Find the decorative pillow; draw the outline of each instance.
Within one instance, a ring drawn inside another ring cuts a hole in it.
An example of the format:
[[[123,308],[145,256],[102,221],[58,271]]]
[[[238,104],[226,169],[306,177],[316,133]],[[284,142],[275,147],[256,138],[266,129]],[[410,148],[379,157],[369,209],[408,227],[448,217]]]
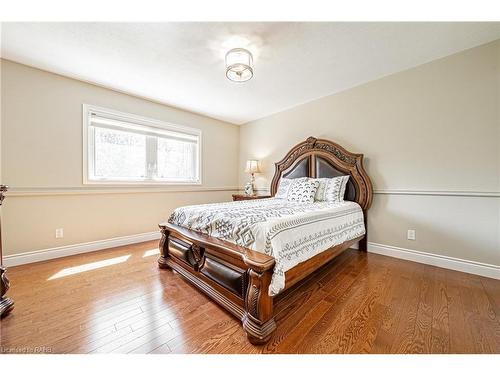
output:
[[[331,178],[320,178],[315,180],[319,181],[319,185],[315,197],[315,201],[341,202],[343,201],[347,184],[349,177],[348,175]]]
[[[315,195],[318,188],[319,182],[315,179],[299,178],[301,179],[296,179],[291,183],[288,191],[287,200],[296,202],[305,203],[310,203],[314,202]]]
[[[283,178],[281,178],[279,182],[277,190],[275,196],[275,198],[283,199],[287,199],[289,189],[293,181],[293,179]]]

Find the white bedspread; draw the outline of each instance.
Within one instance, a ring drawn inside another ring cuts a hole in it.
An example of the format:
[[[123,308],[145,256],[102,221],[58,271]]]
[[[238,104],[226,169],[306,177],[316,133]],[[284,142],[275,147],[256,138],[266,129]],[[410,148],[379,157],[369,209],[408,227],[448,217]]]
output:
[[[285,272],[300,263],[309,259],[327,249],[365,234],[365,230],[362,209],[357,203],[348,201],[337,203],[326,202],[304,203],[289,202],[283,199],[270,198],[253,200],[188,206],[177,208],[169,218],[169,222],[267,254],[275,258],[276,263],[268,295],[275,296],[285,287]]]

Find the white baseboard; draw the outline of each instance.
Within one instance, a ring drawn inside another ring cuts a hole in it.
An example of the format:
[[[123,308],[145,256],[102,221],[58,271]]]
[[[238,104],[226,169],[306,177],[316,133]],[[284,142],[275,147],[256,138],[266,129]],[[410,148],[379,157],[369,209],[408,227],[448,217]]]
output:
[[[370,242],[368,244],[368,251],[374,253],[392,257],[459,271],[497,279],[500,279],[500,266],[493,265],[434,254],[403,248]],[[144,233],[102,240],[59,247],[40,250],[7,256],[4,257],[4,265],[9,267],[48,260],[78,254],[153,240],[157,240],[161,237],[159,232]]]
[[[500,279],[500,266],[456,258],[429,253],[403,248],[370,242],[368,244],[368,252],[371,252],[383,255],[435,266],[443,268],[449,269],[496,279]]]
[[[159,239],[161,234],[158,232],[150,232],[148,233],[144,233],[108,239],[77,244],[28,252],[12,255],[4,256],[4,265],[10,267],[30,263],[38,262],[67,256],[95,251],[109,248]]]

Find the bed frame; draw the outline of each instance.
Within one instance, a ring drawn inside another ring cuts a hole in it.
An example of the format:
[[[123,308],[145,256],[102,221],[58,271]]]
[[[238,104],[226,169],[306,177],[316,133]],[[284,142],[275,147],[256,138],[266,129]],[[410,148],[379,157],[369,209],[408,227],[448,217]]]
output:
[[[275,262],[274,257],[169,223],[161,223],[160,228],[162,236],[159,244],[160,254],[158,262],[160,268],[172,268],[240,320],[251,344],[262,344],[268,341],[276,327],[273,311],[273,297],[267,295]],[[305,141],[300,143],[291,149],[283,160],[275,164],[275,173],[271,185],[271,196],[275,195],[279,181],[283,177],[291,178],[306,177],[332,177],[349,174],[351,177],[346,188],[345,199],[357,202],[362,207],[366,226],[367,211],[371,204],[373,191],[371,182],[363,166],[363,155],[349,152],[337,144],[327,140],[310,137]],[[367,241],[364,236],[331,248],[296,266],[285,273],[285,291],[359,241],[359,249],[366,251]]]

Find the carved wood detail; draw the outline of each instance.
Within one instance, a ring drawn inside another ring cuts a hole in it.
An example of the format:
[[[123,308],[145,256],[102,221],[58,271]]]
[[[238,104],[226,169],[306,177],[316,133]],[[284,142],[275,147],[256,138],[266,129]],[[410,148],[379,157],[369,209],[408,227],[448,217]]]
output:
[[[248,289],[247,305],[248,313],[253,315],[254,316],[258,316],[258,302],[261,291],[257,286],[253,285]]]
[[[363,166],[363,154],[356,154],[348,151],[332,141],[310,137],[305,141],[300,143],[293,147],[281,161],[275,163],[275,173],[271,183],[271,194],[273,197],[276,193],[279,181],[284,173],[305,157],[313,158],[319,156],[328,161],[333,167],[350,175],[356,191],[355,201],[362,207],[365,212],[370,207],[373,196],[373,188],[370,180]],[[308,177],[315,177],[313,165],[310,169]]]
[[[2,246],[1,225],[0,221],[0,318],[1,318],[8,314],[12,310],[14,306],[14,302],[11,298],[5,297],[6,294],[10,287],[10,281],[9,281],[6,273],[6,269],[3,265],[3,253]],[[0,208],[4,200],[5,196],[9,186],[4,185],[0,185]]]
[[[204,260],[204,249],[195,243],[191,245],[191,252],[193,259],[194,266],[195,271],[197,271],[202,267]]]
[[[273,298],[269,296],[268,291],[272,275],[272,269],[261,273],[257,272],[249,268],[248,275],[248,280],[249,284],[245,301],[246,313],[242,320],[243,326],[249,340],[255,344],[261,344],[267,342],[276,328],[276,324],[273,315]]]
[[[159,247],[160,255],[157,261],[160,268],[169,268],[168,263],[167,265],[168,251],[168,242],[169,234],[170,232],[164,227],[160,225],[161,238],[159,242]]]
[[[14,306],[14,301],[10,298],[4,297],[10,287],[10,282],[7,277],[6,273],[6,269],[2,266],[0,266],[0,318],[6,315],[11,311]]]

